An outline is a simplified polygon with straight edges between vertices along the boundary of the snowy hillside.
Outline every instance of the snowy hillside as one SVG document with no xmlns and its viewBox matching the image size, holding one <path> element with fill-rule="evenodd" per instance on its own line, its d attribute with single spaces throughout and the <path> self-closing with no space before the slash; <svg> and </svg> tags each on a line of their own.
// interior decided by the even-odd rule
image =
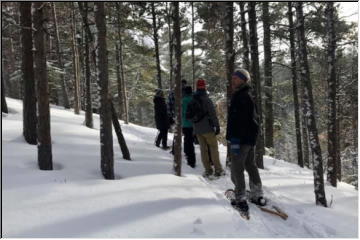
<svg viewBox="0 0 360 240">
<path fill-rule="evenodd" d="M 266 157 L 264 163 L 267 170 L 260 170 L 266 196 L 270 198 L 285 210 L 290 215 L 286 221 L 263 212 L 250 204 L 251 219 L 247 221 L 239 217 L 223 196 L 224 191 L 233 186 L 229 174 L 221 179 L 209 182 L 200 177 L 203 170 L 197 146 L 197 169 L 192 169 L 183 163 L 183 177 L 176 177 L 172 172 L 172 155 L 154 146 L 154 140 L 157 130 L 138 126 L 121 124 L 133 161 L 123 160 L 114 132 L 114 148 L 116 180 L 103 180 L 100 170 L 99 118 L 94 114 L 95 130 L 83 126 L 84 114 L 77 116 L 71 111 L 67 111 L 57 107 L 51 108 L 51 129 L 53 148 L 54 171 L 40 171 L 37 167 L 37 147 L 26 144 L 22 136 L 22 102 L 7 98 L 10 114 L 2 114 L 2 219 L 2 237 L 99 237 L 103 238 L 116 237 L 189 237 L 193 238 L 226 237 L 254 237 L 258 238 L 295 237 L 349 237 L 356 238 L 358 234 L 358 193 L 353 186 L 340 182 L 337 189 L 327 186 L 326 191 L 328 202 L 332 199 L 332 205 L 329 209 L 314 205 L 314 199 L 312 171 L 278 160 Z M 226 152 L 224 147 L 220 147 L 222 164 L 224 164 Z"/>
</svg>

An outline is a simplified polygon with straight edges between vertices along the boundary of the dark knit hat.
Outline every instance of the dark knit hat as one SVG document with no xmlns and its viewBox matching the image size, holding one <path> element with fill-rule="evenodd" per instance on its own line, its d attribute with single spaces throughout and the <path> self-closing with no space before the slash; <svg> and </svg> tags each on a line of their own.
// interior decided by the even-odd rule
<svg viewBox="0 0 360 240">
<path fill-rule="evenodd" d="M 162 89 L 156 89 L 155 97 L 156 96 L 161 97 L 164 97 L 164 94 Z"/>
<path fill-rule="evenodd" d="M 205 89 L 206 87 L 206 83 L 204 79 L 200 78 L 197 80 L 197 85 L 196 83 L 197 89 Z"/>
<path fill-rule="evenodd" d="M 190 86 L 186 86 L 184 90 L 185 94 L 187 95 L 191 95 L 192 93 L 192 87 Z"/>
</svg>

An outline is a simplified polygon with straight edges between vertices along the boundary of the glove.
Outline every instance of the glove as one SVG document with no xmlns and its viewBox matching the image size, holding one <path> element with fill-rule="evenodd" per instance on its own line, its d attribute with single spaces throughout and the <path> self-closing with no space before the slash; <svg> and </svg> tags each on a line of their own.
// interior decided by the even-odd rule
<svg viewBox="0 0 360 240">
<path fill-rule="evenodd" d="M 215 135 L 221 134 L 220 133 L 220 127 L 218 126 L 219 127 L 215 127 Z"/>
<path fill-rule="evenodd" d="M 235 138 L 231 138 L 230 141 L 230 149 L 232 154 L 239 155 L 240 153 L 240 139 Z"/>
</svg>

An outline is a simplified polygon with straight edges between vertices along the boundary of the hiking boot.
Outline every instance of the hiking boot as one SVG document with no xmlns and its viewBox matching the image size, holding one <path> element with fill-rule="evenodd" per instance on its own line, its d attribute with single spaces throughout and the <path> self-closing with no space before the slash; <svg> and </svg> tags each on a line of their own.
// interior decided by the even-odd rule
<svg viewBox="0 0 360 240">
<path fill-rule="evenodd" d="M 250 201 L 255 204 L 259 206 L 265 206 L 267 203 L 266 199 L 263 197 L 261 196 L 257 198 L 252 198 Z"/>
<path fill-rule="evenodd" d="M 211 170 L 207 170 L 209 171 L 205 171 L 202 175 L 204 178 L 208 178 L 213 175 L 213 171 Z"/>
<path fill-rule="evenodd" d="M 235 200 L 231 201 L 231 205 L 232 205 L 236 208 L 242 211 L 243 212 L 248 212 L 249 208 L 246 200 L 237 200 L 233 199 Z"/>
<path fill-rule="evenodd" d="M 163 146 L 162 148 L 163 150 L 167 150 L 171 148 L 167 146 Z"/>
<path fill-rule="evenodd" d="M 219 171 L 215 171 L 215 172 L 214 176 L 217 177 L 225 176 L 225 171 L 223 170 Z"/>
</svg>

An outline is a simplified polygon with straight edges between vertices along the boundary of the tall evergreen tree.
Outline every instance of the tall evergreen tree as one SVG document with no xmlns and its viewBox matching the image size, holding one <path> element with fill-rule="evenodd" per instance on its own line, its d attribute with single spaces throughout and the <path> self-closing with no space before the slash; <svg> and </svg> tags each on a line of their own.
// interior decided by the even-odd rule
<svg viewBox="0 0 360 240">
<path fill-rule="evenodd" d="M 264 47 L 264 75 L 265 105 L 265 146 L 271 149 L 274 145 L 273 134 L 274 116 L 273 112 L 272 79 L 272 61 L 271 38 L 271 31 L 270 29 L 271 23 L 269 15 L 269 2 L 262 2 L 263 18 L 263 23 L 264 41 L 263 39 Z"/>
<path fill-rule="evenodd" d="M 332 186 L 336 187 L 337 185 L 337 145 L 337 128 L 336 120 L 337 116 L 336 111 L 336 65 L 336 60 L 335 56 L 336 48 L 335 18 L 334 16 L 335 12 L 334 3 L 332 2 L 327 2 L 325 11 L 326 17 L 327 41 L 327 64 L 328 62 L 327 80 L 329 88 L 328 91 L 328 160 L 327 177 L 327 181 L 331 183 Z"/>
<path fill-rule="evenodd" d="M 245 2 L 239 2 L 240 10 L 241 19 L 240 17 L 241 27 L 241 32 L 243 49 L 242 53 L 243 57 L 242 56 L 244 68 L 248 70 L 250 69 L 250 62 L 249 55 L 250 49 L 249 51 L 248 36 L 248 31 L 247 31 L 245 15 L 246 14 L 245 7 Z"/>
<path fill-rule="evenodd" d="M 74 110 L 75 114 L 80 114 L 81 102 L 80 104 L 81 99 L 80 92 L 80 70 L 79 55 L 79 51 L 77 42 L 77 38 L 75 12 L 75 7 L 73 1 L 71 4 L 72 11 L 71 9 L 71 26 L 72 38 L 72 42 L 73 62 L 74 82 Z"/>
<path fill-rule="evenodd" d="M 79 8 L 82 16 L 83 22 L 85 29 L 85 74 L 86 106 L 85 121 L 85 125 L 90 128 L 93 128 L 92 102 L 91 89 L 91 80 L 90 59 L 90 45 L 92 41 L 93 38 L 91 32 L 86 30 L 87 29 L 89 28 L 88 15 L 89 10 L 88 6 L 88 2 L 78 2 Z"/>
<path fill-rule="evenodd" d="M 35 70 L 35 77 L 37 80 L 37 90 L 38 112 L 38 131 L 37 135 L 38 139 L 38 165 L 41 170 L 53 170 L 52 155 L 52 148 L 50 126 L 49 92 L 46 60 L 45 41 L 46 22 L 45 17 L 48 3 L 38 2 L 34 2 L 34 8 L 35 8 L 33 21 L 34 23 L 34 27 L 36 30 L 34 34 L 34 44 L 35 50 L 34 54 Z"/>
<path fill-rule="evenodd" d="M 293 92 L 294 106 L 295 124 L 295 128 L 297 147 L 297 153 L 298 165 L 301 167 L 305 166 L 304 165 L 303 161 L 302 146 L 300 126 L 299 102 L 298 95 L 297 75 L 296 60 L 295 36 L 295 28 L 293 21 L 292 2 L 288 2 L 288 10 L 289 32 L 290 49 L 291 63 L 291 70 L 292 78 Z"/>
<path fill-rule="evenodd" d="M 181 112 L 181 98 L 182 100 L 181 91 L 181 43 L 180 19 L 179 12 L 179 2 L 173 2 L 173 16 L 172 14 L 173 22 L 174 45 L 175 55 L 175 67 L 174 71 L 175 77 L 175 114 L 176 118 L 175 123 L 176 126 L 174 140 L 174 171 L 177 176 L 181 176 L 181 144 L 182 136 L 181 119 L 182 121 Z"/>
<path fill-rule="evenodd" d="M 61 49 L 60 39 L 59 34 L 57 17 L 55 3 L 53 2 L 51 3 L 52 7 L 52 12 L 54 25 L 55 31 L 55 35 L 56 51 L 58 59 L 58 64 L 61 69 L 64 70 L 63 55 L 63 53 Z M 63 104 L 65 109 L 69 109 L 70 107 L 70 105 L 68 95 L 67 87 L 66 83 L 65 74 L 62 74 L 61 81 L 61 88 L 62 92 Z"/>
<path fill-rule="evenodd" d="M 23 112 L 23 135 L 26 141 L 30 144 L 37 144 L 37 123 L 35 82 L 34 77 L 33 58 L 33 54 L 32 50 L 33 46 L 32 31 L 32 16 L 31 12 L 32 2 L 19 2 L 20 13 L 21 33 L 22 55 L 22 73 L 24 85 Z"/>
<path fill-rule="evenodd" d="M 297 21 L 297 26 L 298 48 L 300 60 L 300 80 L 304 86 L 304 91 L 305 111 L 302 115 L 306 116 L 306 122 L 309 133 L 310 142 L 310 146 L 312 153 L 313 163 L 314 183 L 316 204 L 323 205 L 321 206 L 327 207 L 327 203 L 325 194 L 323 172 L 323 165 L 320 145 L 316 123 L 315 118 L 314 101 L 312 91 L 312 86 L 307 56 L 307 42 L 305 37 L 304 24 L 303 7 L 302 2 L 295 2 Z"/>
<path fill-rule="evenodd" d="M 155 2 L 151 2 L 151 7 L 153 23 L 153 36 L 155 48 L 155 56 L 157 71 L 157 76 L 158 88 L 161 89 L 162 89 L 161 71 L 160 62 L 159 52 L 158 35 L 158 29 L 156 13 L 155 8 Z"/>
<path fill-rule="evenodd" d="M 259 132 L 256 146 L 255 151 L 255 156 L 256 162 L 258 167 L 263 169 L 264 167 L 263 163 L 264 147 L 263 127 L 262 120 L 263 120 L 262 115 L 261 83 L 259 61 L 258 42 L 257 31 L 256 6 L 256 2 L 249 2 L 248 5 L 249 24 L 250 36 L 250 44 L 251 62 L 251 66 L 252 82 L 254 87 L 255 99 L 256 104 L 257 108 L 259 123 Z"/>
<path fill-rule="evenodd" d="M 114 170 L 113 149 L 112 126 L 112 120 L 109 97 L 109 92 L 108 67 L 107 44 L 106 38 L 107 34 L 106 27 L 106 16 L 105 11 L 104 2 L 95 2 L 95 21 L 97 30 L 97 34 L 96 38 L 97 42 L 97 49 L 96 53 L 97 61 L 98 84 L 100 89 L 100 133 L 101 155 L 101 167 L 102 173 L 105 179 L 114 179 Z"/>
<path fill-rule="evenodd" d="M 8 109 L 5 96 L 4 84 L 3 71 L 1 71 L 1 110 L 2 108 L 1 112 L 8 113 Z"/>
</svg>

